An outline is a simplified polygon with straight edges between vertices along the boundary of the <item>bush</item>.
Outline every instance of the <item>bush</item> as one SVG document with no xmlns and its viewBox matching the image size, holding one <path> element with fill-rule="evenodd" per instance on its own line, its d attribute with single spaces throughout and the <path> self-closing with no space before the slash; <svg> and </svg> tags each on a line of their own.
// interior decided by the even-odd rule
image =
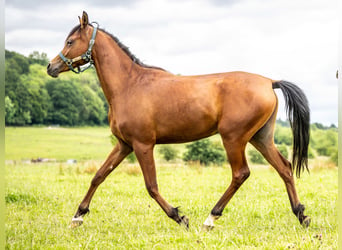
<svg viewBox="0 0 342 250">
<path fill-rule="evenodd" d="M 308 158 L 310 159 L 314 159 L 315 158 L 315 154 L 311 146 L 309 144 L 308 151 Z"/>
<path fill-rule="evenodd" d="M 177 156 L 178 152 L 175 148 L 170 145 L 162 145 L 159 150 L 159 152 L 163 157 L 166 161 L 170 161 L 175 159 Z"/>
<path fill-rule="evenodd" d="M 286 145 L 284 144 L 280 144 L 282 145 L 278 145 L 277 147 L 280 153 L 287 159 L 288 159 L 288 150 Z"/>
<path fill-rule="evenodd" d="M 284 144 L 290 146 L 292 143 L 293 138 L 292 135 L 291 128 L 287 127 L 280 126 L 277 124 L 275 129 L 274 138 L 274 142 L 277 144 Z"/>
<path fill-rule="evenodd" d="M 187 151 L 183 156 L 183 160 L 187 162 L 192 161 L 199 161 L 201 165 L 203 165 L 207 166 L 211 164 L 222 164 L 226 159 L 226 155 L 224 150 L 220 144 L 213 143 L 208 139 L 203 139 L 186 145 Z"/>
<path fill-rule="evenodd" d="M 310 141 L 311 145 L 316 151 L 318 155 L 325 156 L 331 156 L 337 146 L 337 133 L 334 129 L 331 129 L 327 130 L 314 130 L 311 137 Z"/>
<path fill-rule="evenodd" d="M 331 155 L 330 160 L 336 164 L 337 167 L 338 165 L 338 150 L 336 147 L 335 149 L 332 153 L 331 151 Z"/>
<path fill-rule="evenodd" d="M 266 164 L 266 161 L 260 152 L 259 152 L 255 149 L 253 148 L 248 151 L 248 155 L 251 162 L 257 164 Z"/>
<path fill-rule="evenodd" d="M 129 163 L 135 163 L 137 160 L 136 156 L 134 152 L 133 152 L 129 154 L 126 158 Z"/>
</svg>

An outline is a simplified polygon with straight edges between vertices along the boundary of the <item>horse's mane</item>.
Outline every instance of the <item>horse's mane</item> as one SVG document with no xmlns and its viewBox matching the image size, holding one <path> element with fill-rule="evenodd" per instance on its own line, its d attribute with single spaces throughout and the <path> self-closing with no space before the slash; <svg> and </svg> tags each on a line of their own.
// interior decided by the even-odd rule
<svg viewBox="0 0 342 250">
<path fill-rule="evenodd" d="M 133 54 L 126 45 L 123 44 L 118 38 L 101 28 L 99 30 L 105 33 L 110 36 L 113 40 L 133 62 L 145 68 L 149 68 L 158 69 L 163 71 L 167 71 L 159 67 L 148 65 L 147 65 L 144 63 Z M 79 31 L 81 26 L 79 25 L 77 25 L 71 30 L 68 36 L 68 38 L 77 31 Z M 89 25 L 93 27 L 93 25 L 89 24 Z"/>
</svg>

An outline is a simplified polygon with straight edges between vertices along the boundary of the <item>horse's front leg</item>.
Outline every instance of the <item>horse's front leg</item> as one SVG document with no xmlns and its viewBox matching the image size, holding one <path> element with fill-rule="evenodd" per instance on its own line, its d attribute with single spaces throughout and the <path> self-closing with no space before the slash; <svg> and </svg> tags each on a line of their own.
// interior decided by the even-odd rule
<svg viewBox="0 0 342 250">
<path fill-rule="evenodd" d="M 133 148 L 142 170 L 145 182 L 146 187 L 149 194 L 160 206 L 168 216 L 179 224 L 184 225 L 187 229 L 189 226 L 189 219 L 185 216 L 180 216 L 177 208 L 171 206 L 160 194 L 158 190 L 155 165 L 153 153 L 154 144 L 133 143 Z"/>
<path fill-rule="evenodd" d="M 131 148 L 123 142 L 119 141 L 119 142 L 112 151 L 109 155 L 106 160 L 101 167 L 97 172 L 92 180 L 89 188 L 87 193 L 79 206 L 77 211 L 72 220 L 71 224 L 71 228 L 79 226 L 83 223 L 83 216 L 89 212 L 89 205 L 93 196 L 95 192 L 98 187 L 105 179 L 121 162 L 128 154 L 132 152 Z"/>
</svg>

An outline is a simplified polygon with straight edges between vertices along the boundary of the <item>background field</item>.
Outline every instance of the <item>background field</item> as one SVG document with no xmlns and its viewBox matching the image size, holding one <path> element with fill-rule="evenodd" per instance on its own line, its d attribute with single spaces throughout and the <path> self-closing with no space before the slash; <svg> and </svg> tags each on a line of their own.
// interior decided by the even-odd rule
<svg viewBox="0 0 342 250">
<path fill-rule="evenodd" d="M 155 202 L 148 195 L 138 165 L 125 162 L 114 171 L 100 187 L 95 195 L 90 207 L 91 213 L 86 216 L 84 225 L 76 229 L 68 228 L 70 221 L 86 191 L 96 169 L 112 147 L 109 138 L 110 132 L 108 128 L 6 128 L 6 203 L 7 207 L 6 240 L 6 249 L 337 249 L 337 168 L 333 167 L 325 168 L 324 160 L 310 163 L 314 166 L 310 174 L 304 173 L 301 179 L 297 180 L 297 190 L 300 198 L 312 220 L 311 226 L 307 229 L 302 228 L 292 213 L 283 182 L 274 170 L 266 166 L 252 166 L 251 176 L 232 199 L 212 232 L 203 232 L 201 228 L 202 224 L 212 208 L 228 186 L 231 178 L 230 167 L 202 167 L 198 165 L 188 165 L 179 162 L 168 164 L 159 159 L 158 170 L 158 180 L 161 193 L 173 206 L 180 206 L 181 212 L 190 218 L 190 230 L 186 231 L 168 218 Z M 22 162 L 23 159 L 30 159 L 38 157 L 57 159 L 56 163 L 45 163 L 35 164 Z M 65 159 L 78 159 L 78 164 L 66 164 Z M 177 145 L 182 150 L 183 145 Z"/>
<path fill-rule="evenodd" d="M 5 134 L 5 140 L 6 144 L 5 151 L 6 160 L 28 160 L 35 159 L 39 157 L 53 159 L 60 161 L 64 161 L 68 159 L 87 160 L 102 160 L 110 153 L 112 146 L 109 137 L 111 133 L 109 127 L 93 127 L 73 128 L 51 127 L 6 127 Z"/>
</svg>

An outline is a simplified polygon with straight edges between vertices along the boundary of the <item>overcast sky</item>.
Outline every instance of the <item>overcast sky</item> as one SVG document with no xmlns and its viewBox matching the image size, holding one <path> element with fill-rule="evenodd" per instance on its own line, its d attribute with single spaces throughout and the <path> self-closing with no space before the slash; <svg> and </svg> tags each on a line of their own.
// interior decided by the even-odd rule
<svg viewBox="0 0 342 250">
<path fill-rule="evenodd" d="M 193 0 L 110 0 L 84 1 L 7 0 L 5 12 L 5 48 L 27 55 L 35 50 L 46 53 L 50 59 L 56 56 L 62 48 L 65 39 L 70 30 L 77 24 L 83 10 L 87 11 L 90 21 L 97 21 L 100 26 L 120 39 L 144 63 L 161 67 L 175 74 L 190 75 L 241 70 L 260 74 L 273 79 L 284 79 L 295 83 L 303 89 L 309 100 L 312 113 L 310 122 L 319 122 L 326 125 L 337 124 L 337 96 L 338 90 L 335 76 L 338 62 L 338 24 L 337 1 L 331 0 Z M 284 106 L 281 92 L 276 91 L 280 99 L 279 117 L 285 120 Z"/>
</svg>

